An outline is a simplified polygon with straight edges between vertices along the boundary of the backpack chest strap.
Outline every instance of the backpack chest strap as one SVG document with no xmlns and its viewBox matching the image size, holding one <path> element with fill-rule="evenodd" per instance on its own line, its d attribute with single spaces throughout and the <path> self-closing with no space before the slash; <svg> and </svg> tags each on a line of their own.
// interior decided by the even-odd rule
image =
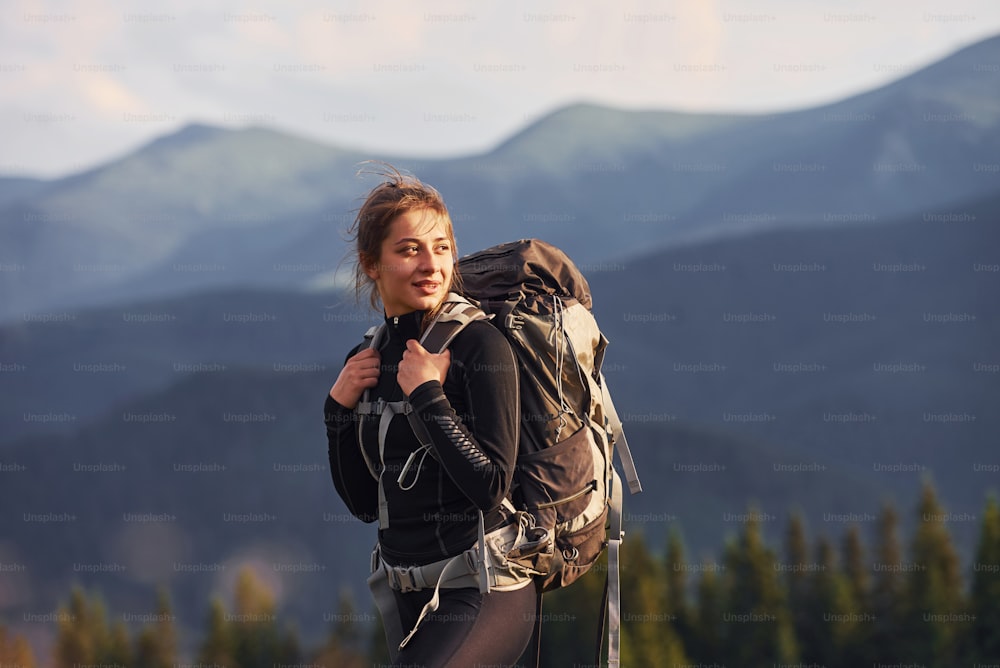
<svg viewBox="0 0 1000 668">
<path fill-rule="evenodd" d="M 384 488 L 385 460 L 385 445 L 389 427 L 393 418 L 397 415 L 405 415 L 421 446 L 412 452 L 396 479 L 396 483 L 404 490 L 412 489 L 416 483 L 424 458 L 428 455 L 436 459 L 429 434 L 408 401 L 387 401 L 380 398 L 374 401 L 363 400 L 358 403 L 356 409 L 360 417 L 358 431 L 359 444 L 372 474 L 378 481 L 379 528 L 384 529 L 389 526 L 388 506 Z M 369 460 L 363 444 L 364 423 L 366 417 L 371 418 L 378 416 L 378 426 L 377 439 L 380 468 L 376 469 Z M 416 463 L 417 471 L 410 482 L 406 482 L 407 476 Z M 418 463 L 417 455 L 421 455 Z"/>
</svg>

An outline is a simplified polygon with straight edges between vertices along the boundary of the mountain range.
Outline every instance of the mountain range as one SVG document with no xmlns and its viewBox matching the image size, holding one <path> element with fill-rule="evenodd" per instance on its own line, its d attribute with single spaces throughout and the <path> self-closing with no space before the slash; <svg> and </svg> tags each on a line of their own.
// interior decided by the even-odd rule
<svg viewBox="0 0 1000 668">
<path fill-rule="evenodd" d="M 424 161 L 383 156 L 438 187 L 449 201 L 462 251 L 521 236 L 543 238 L 567 250 L 591 281 L 595 313 L 610 341 L 605 371 L 626 427 L 646 491 L 626 500 L 626 526 L 661 546 L 667 530 L 681 530 L 693 561 L 713 560 L 753 507 L 763 514 L 766 536 L 779 543 L 789 511 L 801 510 L 810 531 L 834 537 L 856 523 L 870 542 L 882 504 L 895 504 L 909 529 L 920 519 L 907 516 L 922 479 L 933 480 L 949 513 L 949 528 L 967 563 L 984 498 L 1000 488 L 996 407 L 1000 401 L 1000 87 L 1000 38 L 993 37 L 879 90 L 816 109 L 763 116 L 701 115 L 577 105 L 556 111 L 482 156 Z M 0 565 L 24 567 L 0 569 L 0 622 L 53 610 L 74 581 L 102 589 L 113 610 L 149 609 L 155 584 L 169 585 L 182 629 L 202 628 L 208 593 L 228 592 L 239 564 L 254 563 L 278 592 L 281 613 L 311 637 L 325 628 L 342 586 L 366 604 L 362 578 L 374 529 L 349 518 L 330 485 L 320 413 L 323 398 L 347 352 L 374 319 L 333 277 L 347 247 L 341 235 L 367 183 L 352 176 L 365 155 L 260 128 L 232 130 L 192 125 L 106 165 L 55 181 L 0 178 L 0 394 Z"/>
<path fill-rule="evenodd" d="M 784 225 L 830 224 L 845 220 L 880 220 L 973 200 L 1000 188 L 999 86 L 1000 36 L 973 45 L 885 87 L 814 109 L 765 115 L 722 115 L 620 110 L 581 104 L 555 111 L 483 155 L 426 161 L 349 151 L 256 126 L 238 131 L 191 124 L 122 158 L 65 178 L 42 182 L 25 178 L 0 180 L 0 315 L 8 320 L 33 312 L 190 291 L 218 285 L 298 286 L 331 281 L 344 255 L 343 234 L 367 182 L 353 177 L 363 159 L 378 158 L 411 170 L 445 194 L 466 250 L 513 238 L 543 235 L 586 263 L 618 258 L 649 248 Z"/>
</svg>

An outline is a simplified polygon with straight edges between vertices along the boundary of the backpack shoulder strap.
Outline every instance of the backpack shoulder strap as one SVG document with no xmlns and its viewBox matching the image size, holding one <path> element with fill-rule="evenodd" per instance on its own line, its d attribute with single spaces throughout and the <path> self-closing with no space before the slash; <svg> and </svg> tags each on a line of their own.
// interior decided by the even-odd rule
<svg viewBox="0 0 1000 668">
<path fill-rule="evenodd" d="M 385 328 L 385 323 L 383 322 L 372 326 L 365 332 L 362 346 L 359 350 L 366 348 L 377 349 L 381 341 Z M 374 402 L 370 401 L 370 389 L 365 389 L 355 409 L 355 411 L 361 415 L 373 415 L 378 413 L 375 406 Z"/>
<path fill-rule="evenodd" d="M 377 482 L 378 494 L 378 519 L 380 530 L 389 527 L 388 508 L 381 474 L 383 470 L 384 437 L 393 414 L 408 412 L 409 406 L 407 402 L 386 402 L 380 399 L 372 402 L 370 389 L 365 389 L 355 409 L 359 417 L 357 424 L 357 438 L 360 451 L 370 473 Z M 378 419 L 378 442 L 379 466 L 372 460 L 364 446 L 364 424 L 366 419 Z M 385 332 L 385 322 L 368 328 L 364 336 L 364 348 L 378 349 Z"/>
<path fill-rule="evenodd" d="M 420 340 L 421 345 L 430 352 L 437 353 L 444 351 L 455 337 L 470 323 L 477 320 L 490 319 L 492 315 L 487 315 L 478 305 L 467 298 L 457 293 L 452 292 L 446 297 L 441 311 L 428 327 Z"/>
<path fill-rule="evenodd" d="M 490 318 L 478 306 L 459 294 L 450 291 L 439 313 L 430 324 L 420 339 L 421 345 L 430 352 L 436 354 L 444 351 L 454 338 L 472 321 Z M 425 426 L 407 405 L 406 416 L 423 450 L 433 454 L 430 436 Z M 410 465 L 408 460 L 397 481 L 402 485 Z"/>
</svg>

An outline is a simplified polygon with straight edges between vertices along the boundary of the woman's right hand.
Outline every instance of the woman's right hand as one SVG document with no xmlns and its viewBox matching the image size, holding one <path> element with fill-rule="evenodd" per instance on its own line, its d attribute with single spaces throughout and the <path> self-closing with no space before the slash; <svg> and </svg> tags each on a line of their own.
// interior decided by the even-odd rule
<svg viewBox="0 0 1000 668">
<path fill-rule="evenodd" d="M 377 351 L 371 348 L 365 348 L 347 360 L 337 379 L 331 388 L 329 394 L 338 403 L 346 408 L 353 409 L 357 404 L 365 390 L 376 387 L 380 372 L 380 357 Z"/>
</svg>

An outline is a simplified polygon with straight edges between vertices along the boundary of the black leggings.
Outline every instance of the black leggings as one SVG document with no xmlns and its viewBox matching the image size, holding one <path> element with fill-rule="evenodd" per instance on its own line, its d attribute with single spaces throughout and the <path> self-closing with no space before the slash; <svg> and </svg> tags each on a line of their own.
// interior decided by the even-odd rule
<svg viewBox="0 0 1000 668">
<path fill-rule="evenodd" d="M 418 630 L 398 655 L 393 666 L 412 668 L 468 668 L 475 665 L 508 666 L 515 664 L 530 640 L 534 625 L 538 592 L 533 584 L 514 591 L 493 591 L 484 595 L 474 588 L 440 589 L 440 607 L 423 619 Z M 409 632 L 423 607 L 433 594 L 433 589 L 404 593 L 395 592 L 404 634 Z"/>
</svg>

